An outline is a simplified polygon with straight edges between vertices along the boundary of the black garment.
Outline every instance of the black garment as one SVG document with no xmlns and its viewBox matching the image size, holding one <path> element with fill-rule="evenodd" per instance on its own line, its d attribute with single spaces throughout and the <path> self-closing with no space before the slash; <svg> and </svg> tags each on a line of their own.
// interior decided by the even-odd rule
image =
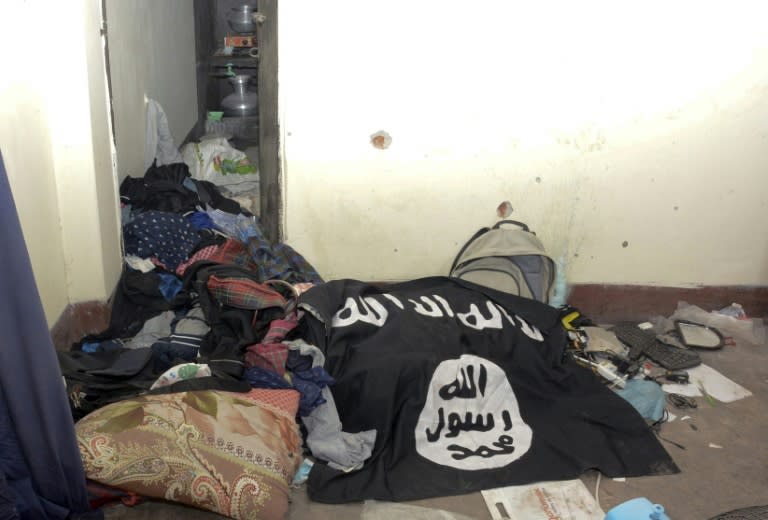
<svg viewBox="0 0 768 520">
<path fill-rule="evenodd" d="M 200 202 L 203 206 L 207 204 L 212 207 L 235 215 L 241 213 L 247 216 L 253 216 L 250 212 L 241 208 L 240 204 L 233 200 L 223 196 L 216 185 L 208 181 L 193 180 L 198 190 L 197 194 Z"/>
<path fill-rule="evenodd" d="M 86 336 L 72 346 L 73 350 L 80 350 L 83 343 L 113 339 L 131 338 L 139 332 L 147 320 L 158 315 L 164 311 L 184 306 L 189 300 L 189 294 L 184 291 L 180 291 L 171 302 L 167 301 L 160 290 L 161 279 L 157 270 L 145 273 L 126 267 L 123 271 L 112 298 L 110 321 L 108 328 L 100 333 Z"/>
<path fill-rule="evenodd" d="M 176 163 L 159 167 L 154 164 L 149 167 L 142 178 L 126 177 L 121 184 L 120 189 L 121 200 L 132 205 L 133 209 L 148 210 L 155 210 L 182 213 L 194 210 L 199 201 L 197 194 L 183 185 L 184 180 L 189 177 L 189 171 L 186 163 Z"/>
<path fill-rule="evenodd" d="M 182 363 L 196 361 L 197 349 L 192 349 L 194 356 L 177 348 L 169 348 L 168 343 L 160 340 L 150 348 L 122 349 L 89 353 L 79 351 L 65 352 L 58 352 L 59 361 L 66 383 L 73 419 L 78 420 L 91 412 L 108 404 L 146 393 L 167 393 L 197 390 L 220 390 L 238 392 L 248 392 L 251 386 L 246 382 L 230 375 L 215 362 L 209 362 L 213 376 L 180 381 L 150 392 L 151 385 L 168 369 Z"/>
<path fill-rule="evenodd" d="M 308 326 L 307 340 L 317 345 L 326 355 L 326 369 L 337 381 L 332 390 L 345 431 L 378 430 L 373 454 L 359 471 L 345 473 L 317 463 L 309 474 L 308 491 L 312 500 L 334 503 L 372 499 L 401 501 L 468 492 L 495 487 L 574 478 L 589 468 L 597 468 L 610 477 L 673 473 L 679 470 L 638 413 L 628 403 L 604 386 L 594 373 L 580 367 L 564 354 L 567 339 L 557 310 L 542 303 L 449 278 L 435 277 L 394 285 L 384 291 L 357 281 L 336 281 L 314 287 L 299 298 Z"/>
<path fill-rule="evenodd" d="M 59 362 L 66 383 L 73 419 L 78 420 L 93 411 L 110 403 L 138 395 L 148 390 L 154 382 L 162 373 L 166 367 L 153 361 L 153 351 L 149 348 L 139 348 L 137 349 L 122 349 L 89 353 L 78 351 L 58 352 Z"/>
<path fill-rule="evenodd" d="M 171 343 L 170 339 L 162 339 L 151 345 L 152 355 L 155 363 L 159 368 L 163 372 L 179 364 L 193 362 L 197 359 L 198 348 L 189 346 L 175 345 Z"/>
<path fill-rule="evenodd" d="M 179 185 L 183 184 L 186 179 L 190 177 L 188 166 L 183 162 L 159 166 L 154 163 L 147 170 L 144 175 L 144 180 L 149 183 L 160 182 L 167 182 Z"/>
<path fill-rule="evenodd" d="M 209 205 L 214 208 L 234 214 L 242 213 L 250 217 L 250 212 L 243 211 L 238 203 L 223 196 L 216 185 L 207 181 L 193 180 L 197 189 L 197 193 L 183 185 L 184 181 L 191 176 L 186 163 L 175 163 L 170 165 L 158 166 L 152 165 L 141 178 L 126 177 L 121 184 L 120 189 L 121 200 L 138 210 L 155 210 L 168 212 L 183 213 L 194 210 L 198 205 Z"/>
</svg>

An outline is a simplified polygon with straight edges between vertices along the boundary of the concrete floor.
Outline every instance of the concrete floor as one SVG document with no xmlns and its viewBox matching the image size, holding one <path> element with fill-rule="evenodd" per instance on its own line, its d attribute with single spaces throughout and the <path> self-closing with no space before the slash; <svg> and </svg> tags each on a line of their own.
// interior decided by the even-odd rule
<svg viewBox="0 0 768 520">
<path fill-rule="evenodd" d="M 727 404 L 710 405 L 702 398 L 698 398 L 699 408 L 680 412 L 672 409 L 679 417 L 689 415 L 692 419 L 684 421 L 677 420 L 662 426 L 661 436 L 684 446 L 684 450 L 667 443 L 663 443 L 683 472 L 677 475 L 656 477 L 632 478 L 622 482 L 601 478 L 599 494 L 600 503 L 605 511 L 629 499 L 642 496 L 663 505 L 672 520 L 703 520 L 729 510 L 756 505 L 768 505 L 768 345 L 753 347 L 738 345 L 724 347 L 720 352 L 702 352 L 703 361 L 751 391 L 754 396 Z M 132 508 L 118 506 L 105 509 L 106 519 L 215 519 L 221 516 L 181 506 L 156 502 L 148 502 Z M 360 519 L 363 504 L 332 506 L 309 502 L 305 488 L 294 490 L 289 519 L 337 520 Z M 411 502 L 416 505 L 453 511 L 478 519 L 492 519 L 479 492 L 468 495 L 454 496 Z M 597 472 L 589 472 L 581 478 L 594 494 Z M 722 449 L 710 448 L 709 443 L 720 445 Z"/>
</svg>

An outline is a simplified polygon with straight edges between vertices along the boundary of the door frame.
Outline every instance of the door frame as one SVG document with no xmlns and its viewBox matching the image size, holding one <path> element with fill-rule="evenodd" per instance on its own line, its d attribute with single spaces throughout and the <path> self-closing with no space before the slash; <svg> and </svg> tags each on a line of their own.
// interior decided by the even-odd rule
<svg viewBox="0 0 768 520">
<path fill-rule="evenodd" d="M 263 231 L 269 239 L 276 242 L 283 239 L 282 220 L 283 205 L 281 184 L 282 180 L 282 163 L 280 149 L 280 133 L 278 113 L 278 0 L 259 0 L 258 9 L 265 17 L 258 30 L 257 37 L 259 52 L 258 83 L 259 109 L 259 164 L 260 186 L 260 217 Z"/>
</svg>

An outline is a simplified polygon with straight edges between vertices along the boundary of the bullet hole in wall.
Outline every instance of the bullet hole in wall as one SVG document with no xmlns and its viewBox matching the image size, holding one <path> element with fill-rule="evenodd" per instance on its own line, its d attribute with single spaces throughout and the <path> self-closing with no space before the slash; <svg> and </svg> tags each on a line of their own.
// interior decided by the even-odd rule
<svg viewBox="0 0 768 520">
<path fill-rule="evenodd" d="M 372 145 L 376 148 L 382 150 L 387 149 L 391 145 L 392 139 L 390 135 L 386 132 L 382 130 L 375 133 L 370 136 L 370 140 Z"/>
<path fill-rule="evenodd" d="M 513 211 L 513 207 L 509 201 L 502 201 L 497 208 L 497 214 L 499 218 L 506 218 L 511 215 Z"/>
</svg>

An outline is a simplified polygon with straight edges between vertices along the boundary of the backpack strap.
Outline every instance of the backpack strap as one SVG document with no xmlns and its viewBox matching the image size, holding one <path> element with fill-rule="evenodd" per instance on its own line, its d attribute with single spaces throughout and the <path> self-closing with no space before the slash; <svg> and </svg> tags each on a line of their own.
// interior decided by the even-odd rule
<svg viewBox="0 0 768 520">
<path fill-rule="evenodd" d="M 462 247 L 455 258 L 450 269 L 449 274 L 453 272 L 456 267 L 459 260 L 462 255 L 470 245 L 474 241 L 481 236 L 491 230 L 491 228 L 483 227 L 474 234 Z M 495 230 L 498 225 L 493 227 Z M 514 222 L 513 220 L 508 222 Z"/>
<path fill-rule="evenodd" d="M 473 242 L 481 236 L 489 231 L 499 229 L 504 224 L 510 224 L 515 225 L 521 228 L 525 231 L 535 235 L 535 232 L 530 231 L 529 227 L 523 222 L 512 220 L 501 220 L 494 225 L 493 228 L 484 227 L 479 230 L 465 243 L 456 256 L 449 271 L 449 276 L 456 267 L 459 260 L 462 255 L 470 245 Z"/>
<path fill-rule="evenodd" d="M 531 232 L 528 226 L 524 223 L 518 221 L 512 220 L 503 220 L 498 222 L 494 225 L 492 229 L 498 229 L 504 224 L 512 224 L 517 226 L 521 228 L 526 232 L 530 232 L 535 235 L 535 232 Z"/>
</svg>

